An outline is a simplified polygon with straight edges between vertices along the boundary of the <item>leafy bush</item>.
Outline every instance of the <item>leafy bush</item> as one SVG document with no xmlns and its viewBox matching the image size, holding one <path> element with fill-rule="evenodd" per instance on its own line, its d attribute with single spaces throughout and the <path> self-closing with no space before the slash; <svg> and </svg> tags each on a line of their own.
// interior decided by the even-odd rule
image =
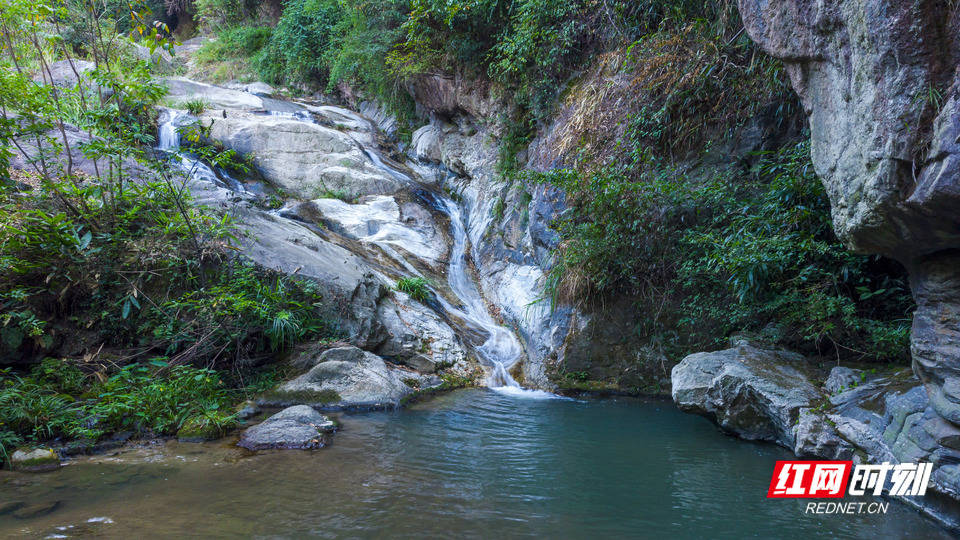
<svg viewBox="0 0 960 540">
<path fill-rule="evenodd" d="M 665 166 L 648 156 L 640 173 L 623 170 L 625 166 L 610 166 L 584 176 L 568 168 L 537 177 L 566 191 L 575 209 L 556 224 L 563 238 L 561 256 L 549 275 L 553 300 L 598 297 L 614 294 L 636 295 L 640 300 L 639 313 L 648 313 L 646 334 L 675 330 L 682 338 L 674 344 L 681 350 L 718 346 L 730 334 L 746 332 L 794 347 L 831 352 L 841 356 L 891 361 L 907 359 L 911 302 L 903 271 L 890 262 L 847 252 L 834 236 L 829 215 L 829 201 L 810 164 L 807 143 L 763 156 L 753 170 L 721 169 L 706 177 L 689 176 L 683 171 Z"/>
<path fill-rule="evenodd" d="M 182 106 L 185 109 L 191 114 L 196 116 L 202 114 L 206 109 L 208 105 L 206 101 L 202 99 L 197 99 L 193 100 L 190 100 L 183 103 Z"/>
<path fill-rule="evenodd" d="M 56 438 L 81 438 L 95 440 L 107 433 L 125 430 L 151 435 L 172 435 L 188 421 L 201 421 L 206 425 L 214 424 L 221 432 L 235 424 L 235 417 L 226 412 L 237 399 L 237 393 L 227 389 L 216 372 L 183 365 L 171 366 L 158 358 L 148 363 L 126 366 L 102 382 L 86 383 L 64 392 L 35 375 L 20 377 L 7 370 L 0 370 L 0 463 L 4 460 L 9 450 L 27 442 L 37 443 Z M 79 372 L 73 364 L 52 359 L 43 363 L 49 369 L 59 368 L 68 372 Z"/>
<path fill-rule="evenodd" d="M 325 64 L 325 56 L 328 52 L 334 28 L 341 21 L 342 13 L 336 0 L 293 0 L 287 3 L 282 16 L 272 34 L 271 38 L 255 61 L 258 71 L 265 80 L 272 83 L 301 83 L 313 80 L 326 84 L 328 70 Z"/>
<path fill-rule="evenodd" d="M 235 58 L 254 57 L 269 43 L 273 30 L 267 27 L 238 26 L 219 31 L 216 40 L 207 42 L 196 52 L 195 58 L 199 64 L 206 64 Z"/>
<path fill-rule="evenodd" d="M 396 289 L 409 295 L 410 297 L 419 302 L 426 302 L 431 298 L 430 283 L 428 280 L 422 277 L 405 277 L 398 280 Z"/>
<path fill-rule="evenodd" d="M 215 371 L 182 365 L 168 367 L 163 361 L 155 360 L 152 365 L 134 365 L 125 367 L 102 384 L 91 389 L 90 395 L 95 397 L 86 409 L 93 418 L 101 431 L 133 430 L 140 433 L 173 434 L 189 419 L 226 410 L 233 400 Z M 226 415 L 221 418 L 226 423 L 233 419 Z"/>
</svg>

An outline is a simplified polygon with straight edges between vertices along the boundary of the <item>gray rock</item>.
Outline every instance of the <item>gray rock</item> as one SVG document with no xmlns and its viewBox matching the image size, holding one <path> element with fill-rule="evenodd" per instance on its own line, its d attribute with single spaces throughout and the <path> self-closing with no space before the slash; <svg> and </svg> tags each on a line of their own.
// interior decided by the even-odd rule
<svg viewBox="0 0 960 540">
<path fill-rule="evenodd" d="M 37 82 L 61 88 L 71 88 L 76 87 L 79 81 L 84 85 L 95 91 L 97 85 L 93 85 L 87 74 L 95 69 L 95 63 L 84 60 L 74 59 L 72 60 L 62 60 L 50 63 L 47 70 L 41 70 L 34 79 Z M 81 77 L 78 79 L 77 74 Z"/>
<path fill-rule="evenodd" d="M 804 358 L 794 353 L 759 349 L 743 342 L 734 348 L 715 352 L 689 355 L 673 368 L 671 375 L 673 399 L 681 409 L 702 414 L 714 420 L 724 429 L 733 432 L 746 439 L 775 441 L 789 448 L 794 448 L 796 428 L 800 409 L 809 407 L 822 396 L 804 372 Z"/>
<path fill-rule="evenodd" d="M 960 79 L 956 57 L 960 39 L 955 22 L 946 22 L 940 4 L 915 0 L 739 0 L 740 11 L 747 32 L 765 51 L 782 60 L 810 118 L 812 160 L 830 198 L 835 231 L 843 241 L 856 250 L 893 256 L 908 266 L 918 306 L 914 319 L 912 342 L 914 370 L 929 392 L 931 406 L 948 421 L 960 425 L 960 260 L 956 254 L 960 241 L 955 215 L 960 199 Z"/>
<path fill-rule="evenodd" d="M 415 302 L 402 292 L 395 291 L 388 297 L 383 299 L 377 309 L 377 319 L 383 326 L 388 337 L 376 350 L 377 354 L 392 358 L 417 370 L 426 373 L 433 373 L 436 369 L 437 364 L 452 366 L 466 361 L 468 357 L 465 347 L 454 330 L 434 313 Z"/>
<path fill-rule="evenodd" d="M 109 162 L 105 157 L 98 160 L 87 157 L 82 150 L 83 146 L 95 140 L 89 134 L 70 124 L 65 124 L 66 143 L 69 147 L 69 157 L 62 135 L 58 129 L 49 130 L 45 135 L 55 140 L 60 145 L 59 154 L 50 156 L 51 147 L 42 137 L 39 143 L 35 138 L 25 137 L 18 139 L 18 147 L 13 148 L 14 154 L 10 163 L 11 168 L 36 172 L 31 161 L 39 157 L 42 150 L 46 155 L 47 168 L 54 175 L 65 173 L 69 163 L 74 174 L 80 172 L 93 178 L 99 174 L 105 177 L 109 174 Z M 122 173 L 125 178 L 144 179 L 151 176 L 151 172 L 134 159 L 129 157 L 122 160 Z M 115 175 L 117 170 L 115 166 L 113 170 Z"/>
<path fill-rule="evenodd" d="M 255 416 L 261 412 L 261 410 L 253 400 L 246 400 L 237 406 L 236 417 L 240 420 L 247 420 Z"/>
<path fill-rule="evenodd" d="M 380 103 L 375 101 L 364 101 L 359 104 L 359 111 L 365 117 L 373 121 L 378 130 L 387 137 L 392 139 L 396 137 L 398 126 L 395 116 L 390 113 L 387 107 Z"/>
<path fill-rule="evenodd" d="M 46 472 L 58 469 L 61 465 L 60 460 L 56 453 L 52 449 L 46 448 L 36 448 L 31 450 L 23 449 L 16 450 L 9 458 L 8 464 L 10 469 L 25 472 Z"/>
<path fill-rule="evenodd" d="M 402 398 L 410 393 L 411 389 L 402 381 L 402 377 L 395 370 L 388 367 L 382 359 L 374 354 L 362 351 L 353 346 L 327 350 L 321 355 L 318 363 L 305 374 L 284 384 L 263 400 L 267 403 L 307 403 L 321 408 L 334 410 L 351 409 L 377 409 L 397 406 Z"/>
<path fill-rule="evenodd" d="M 835 460 L 849 460 L 854 456 L 855 448 L 841 436 L 823 414 L 807 408 L 800 409 L 799 420 L 796 431 L 796 441 L 793 449 L 797 456 L 804 458 L 819 458 Z"/>
<path fill-rule="evenodd" d="M 138 44 L 133 44 L 133 53 L 138 59 L 149 62 L 155 71 L 161 73 L 170 73 L 174 71 L 173 59 L 168 51 L 158 48 L 154 52 L 150 52 L 149 48 Z"/>
<path fill-rule="evenodd" d="M 263 82 L 258 81 L 246 85 L 243 91 L 262 97 L 269 97 L 275 94 L 276 90 L 268 84 Z"/>
<path fill-rule="evenodd" d="M 836 394 L 860 384 L 865 378 L 862 370 L 854 369 L 841 366 L 837 366 L 832 369 L 828 377 L 824 383 L 824 390 L 829 394 Z"/>
<path fill-rule="evenodd" d="M 361 198 L 357 203 L 351 204 L 334 198 L 323 198 L 301 204 L 294 210 L 297 214 L 320 222 L 338 233 L 366 244 L 376 245 L 398 258 L 398 250 L 410 254 L 431 267 L 441 270 L 444 257 L 448 251 L 446 238 L 432 220 L 432 216 L 418 205 L 413 203 L 404 203 L 403 212 L 394 197 L 386 195 L 375 195 Z"/>
<path fill-rule="evenodd" d="M 350 199 L 372 194 L 394 194 L 402 188 L 400 181 L 376 167 L 350 135 L 335 129 L 282 116 L 268 116 L 230 111 L 207 110 L 201 117 L 201 122 L 210 127 L 210 137 L 241 154 L 251 156 L 256 167 L 265 179 L 288 194 L 303 199 L 324 197 L 331 193 Z M 260 101 L 260 105 L 250 108 L 259 108 L 264 102 L 251 94 L 239 93 Z M 229 108 L 239 109 L 244 104 L 238 103 Z"/>
<path fill-rule="evenodd" d="M 437 163 L 441 161 L 442 157 L 440 140 L 442 136 L 441 130 L 433 124 L 428 124 L 418 129 L 413 133 L 411 143 L 411 148 L 415 157 L 422 161 Z"/>
<path fill-rule="evenodd" d="M 264 102 L 262 98 L 246 92 L 221 87 L 195 81 L 181 77 L 168 77 L 162 80 L 168 89 L 167 99 L 180 103 L 192 100 L 202 100 L 212 109 L 247 110 L 264 110 Z"/>
<path fill-rule="evenodd" d="M 307 405 L 300 405 L 287 408 L 273 415 L 263 422 L 244 431 L 238 445 L 253 451 L 269 449 L 309 449 L 320 448 L 325 445 L 323 434 L 334 431 L 336 424 Z"/>
<path fill-rule="evenodd" d="M 344 333 L 350 336 L 351 342 L 361 347 L 374 347 L 385 339 L 383 326 L 376 318 L 378 303 L 386 292 L 386 287 L 361 258 L 340 246 L 324 240 L 303 224 L 251 208 L 233 207 L 230 211 L 237 219 L 244 234 L 241 240 L 242 253 L 251 260 L 267 268 L 315 280 L 326 289 L 331 300 L 335 300 L 338 310 L 331 314 L 331 320 L 338 320 Z"/>
</svg>

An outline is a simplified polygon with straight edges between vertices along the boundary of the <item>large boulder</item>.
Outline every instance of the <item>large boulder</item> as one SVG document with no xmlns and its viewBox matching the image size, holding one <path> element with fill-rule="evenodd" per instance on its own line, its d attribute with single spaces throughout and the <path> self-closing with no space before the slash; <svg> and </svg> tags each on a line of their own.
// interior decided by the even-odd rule
<svg viewBox="0 0 960 540">
<path fill-rule="evenodd" d="M 225 88 L 195 81 L 182 77 L 168 77 L 163 80 L 168 89 L 167 99 L 173 102 L 182 103 L 195 100 L 203 101 L 207 106 L 213 109 L 246 110 L 264 110 L 264 99 L 249 92 Z"/>
<path fill-rule="evenodd" d="M 960 200 L 960 24 L 944 3 L 921 0 L 738 0 L 747 33 L 768 53 L 782 59 L 810 118 L 812 161 L 830 196 L 835 231 L 853 249 L 896 257 L 908 267 L 918 307 L 914 320 L 912 351 L 915 371 L 928 390 L 932 407 L 947 420 L 960 426 L 960 267 L 960 231 L 955 213 Z"/>
<path fill-rule="evenodd" d="M 255 165 L 264 178 L 288 194 L 304 200 L 334 195 L 348 199 L 371 194 L 394 194 L 403 187 L 400 181 L 375 166 L 357 142 L 344 132 L 291 117 L 209 110 L 200 118 L 204 125 L 210 126 L 210 137 L 241 154 L 251 156 Z"/>
<path fill-rule="evenodd" d="M 823 397 L 805 373 L 805 359 L 801 356 L 790 352 L 761 349 L 741 341 L 731 349 L 689 355 L 673 368 L 671 375 L 673 399 L 682 410 L 699 413 L 715 421 L 724 429 L 747 439 L 774 441 L 793 449 L 800 409 L 811 405 Z"/>
<path fill-rule="evenodd" d="M 320 448 L 325 445 L 325 434 L 333 432 L 336 427 L 335 423 L 309 406 L 301 405 L 287 408 L 273 415 L 263 422 L 245 430 L 240 439 L 238 445 L 252 451 L 271 449 L 311 449 Z"/>
<path fill-rule="evenodd" d="M 18 138 L 10 163 L 10 168 L 35 172 L 41 167 L 37 161 L 41 156 L 45 157 L 47 169 L 52 176 L 66 174 L 68 167 L 72 167 L 71 172 L 75 174 L 79 173 L 91 177 L 101 176 L 105 178 L 110 174 L 122 174 L 125 179 L 145 179 L 151 176 L 152 172 L 131 157 L 124 157 L 119 168 L 106 158 L 94 159 L 87 156 L 84 152 L 84 147 L 98 140 L 75 126 L 65 123 L 63 133 L 58 129 L 52 129 L 40 138 L 26 136 Z M 50 152 L 53 148 L 47 141 L 53 139 L 59 147 L 56 153 Z"/>
<path fill-rule="evenodd" d="M 282 385 L 275 391 L 264 398 L 266 404 L 276 404 L 303 403 L 327 410 L 358 409 L 375 409 L 390 408 L 399 405 L 401 399 L 412 392 L 411 387 L 404 383 L 398 371 L 388 367 L 384 361 L 376 355 L 353 347 L 341 347 L 327 350 L 319 356 L 317 364 L 306 373 Z"/>
<path fill-rule="evenodd" d="M 88 74 L 96 68 L 95 64 L 90 61 L 75 59 L 69 60 L 62 60 L 50 63 L 45 70 L 41 70 L 34 78 L 35 82 L 54 86 L 60 88 L 73 88 L 77 86 L 78 82 L 95 90 L 96 86 L 92 82 Z"/>
<path fill-rule="evenodd" d="M 394 291 L 391 296 L 384 299 L 378 306 L 377 317 L 383 326 L 388 337 L 376 350 L 377 354 L 392 358 L 421 372 L 432 373 L 440 367 L 451 367 L 466 361 L 468 356 L 461 340 L 453 329 L 433 312 L 420 306 L 402 292 Z"/>
</svg>

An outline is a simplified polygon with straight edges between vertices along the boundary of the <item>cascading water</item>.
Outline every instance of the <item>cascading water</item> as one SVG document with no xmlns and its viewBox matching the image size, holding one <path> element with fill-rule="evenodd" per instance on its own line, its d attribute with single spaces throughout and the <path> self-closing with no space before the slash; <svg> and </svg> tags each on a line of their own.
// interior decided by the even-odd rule
<svg viewBox="0 0 960 540">
<path fill-rule="evenodd" d="M 488 381 L 490 387 L 510 387 L 519 388 L 519 384 L 512 378 L 507 369 L 517 361 L 522 353 L 521 347 L 514 334 L 494 321 L 470 276 L 466 258 L 467 240 L 466 221 L 459 206 L 450 199 L 444 198 L 443 203 L 450 218 L 453 237 L 448 275 L 448 282 L 453 292 L 461 301 L 467 318 L 488 333 L 488 338 L 477 350 L 491 364 L 493 369 Z"/>
<path fill-rule="evenodd" d="M 467 251 L 469 244 L 469 236 L 467 230 L 468 219 L 459 205 L 448 197 L 438 197 L 440 203 L 438 207 L 450 217 L 453 241 L 448 269 L 448 283 L 452 291 L 461 303 L 459 307 L 451 305 L 441 297 L 438 298 L 445 309 L 456 314 L 469 323 L 487 333 L 487 340 L 476 350 L 490 365 L 492 370 L 487 382 L 491 388 L 521 390 L 520 386 L 507 371 L 519 359 L 523 352 L 521 346 L 513 332 L 496 323 L 490 314 L 480 293 L 471 276 L 467 261 Z M 397 179 L 412 185 L 419 185 L 410 176 L 387 163 L 375 149 L 363 148 L 366 154 L 376 166 Z"/>
<path fill-rule="evenodd" d="M 467 255 L 470 242 L 468 214 L 456 202 L 447 197 L 437 197 L 439 203 L 435 206 L 450 217 L 453 241 L 448 272 L 448 285 L 459 301 L 460 306 L 454 306 L 441 296 L 437 297 L 445 310 L 455 315 L 470 325 L 486 333 L 487 338 L 477 349 L 478 354 L 492 367 L 487 383 L 490 388 L 506 392 L 550 396 L 544 392 L 523 390 L 507 370 L 516 363 L 523 353 L 522 347 L 513 332 L 496 323 L 490 314 L 477 286 L 472 279 L 467 261 Z M 177 129 L 191 118 L 187 112 L 168 109 L 163 112 L 159 128 L 158 149 L 171 153 L 179 148 L 180 138 Z M 408 175 L 387 163 L 377 150 L 357 141 L 373 164 L 395 178 L 420 189 L 425 188 Z M 225 183 L 210 168 L 196 160 L 181 158 L 180 166 L 193 178 L 218 184 Z M 270 115 L 284 117 L 306 122 L 314 122 L 309 114 L 269 111 Z M 337 111 L 347 118 L 357 122 L 370 123 L 351 111 Z M 236 191 L 243 191 L 243 185 L 227 176 L 227 187 Z"/>
<path fill-rule="evenodd" d="M 157 149 L 164 152 L 172 153 L 178 150 L 180 146 L 180 135 L 178 129 L 191 121 L 191 115 L 185 111 L 174 109 L 163 109 L 160 116 L 160 121 L 158 129 L 158 142 Z M 237 192 L 245 191 L 243 184 L 223 172 L 218 176 L 215 171 L 204 163 L 197 159 L 191 159 L 185 156 L 180 156 L 177 163 L 188 176 L 196 180 L 205 181 L 220 185 Z"/>
<path fill-rule="evenodd" d="M 180 137 L 178 129 L 186 120 L 190 116 L 187 112 L 174 109 L 164 109 L 161 115 L 161 120 L 158 131 L 158 150 L 169 152 L 177 149 L 180 144 Z"/>
</svg>

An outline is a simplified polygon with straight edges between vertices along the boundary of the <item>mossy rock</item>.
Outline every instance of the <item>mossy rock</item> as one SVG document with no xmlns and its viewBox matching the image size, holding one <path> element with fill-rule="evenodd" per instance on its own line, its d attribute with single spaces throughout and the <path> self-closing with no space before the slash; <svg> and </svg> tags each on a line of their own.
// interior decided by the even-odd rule
<svg viewBox="0 0 960 540">
<path fill-rule="evenodd" d="M 180 442 L 201 442 L 219 439 L 224 436 L 224 429 L 219 425 L 203 417 L 195 417 L 187 420 L 177 432 L 177 437 Z"/>
<path fill-rule="evenodd" d="M 8 465 L 11 470 L 26 472 L 46 472 L 58 469 L 61 464 L 59 456 L 51 449 L 47 448 L 22 448 L 15 451 L 10 457 L 8 461 Z"/>
</svg>

